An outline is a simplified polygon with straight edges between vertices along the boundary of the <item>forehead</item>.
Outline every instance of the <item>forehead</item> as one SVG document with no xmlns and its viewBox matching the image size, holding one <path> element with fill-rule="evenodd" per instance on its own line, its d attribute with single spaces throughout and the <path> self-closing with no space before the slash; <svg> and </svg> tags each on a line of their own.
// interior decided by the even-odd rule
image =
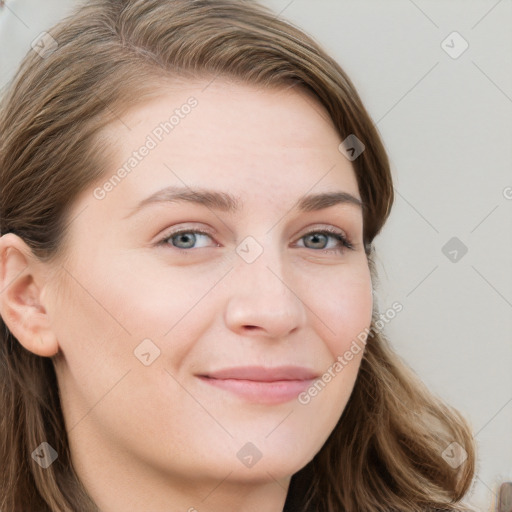
<svg viewBox="0 0 512 512">
<path fill-rule="evenodd" d="M 338 150 L 341 139 L 325 109 L 311 94 L 298 87 L 265 88 L 235 83 L 218 78 L 212 82 L 173 83 L 161 88 L 160 95 L 127 111 L 118 122 L 113 123 L 104 131 L 112 142 L 115 153 L 110 166 L 113 173 L 123 165 L 127 171 L 119 187 L 125 191 L 123 198 L 128 200 L 149 195 L 163 187 L 175 185 L 229 190 L 238 196 L 244 197 L 263 190 L 268 201 L 281 202 L 284 195 L 296 196 L 306 194 L 310 189 L 317 188 L 321 191 L 339 189 L 359 197 L 354 171 L 351 164 Z"/>
<path fill-rule="evenodd" d="M 226 143 L 243 142 L 243 150 L 250 153 L 252 148 L 261 152 L 278 142 L 286 147 L 295 147 L 330 144 L 339 138 L 328 113 L 310 91 L 300 86 L 264 87 L 237 83 L 216 77 L 212 82 L 179 82 L 166 85 L 158 83 L 158 91 L 150 99 L 129 109 L 106 129 L 107 133 L 120 141 L 133 144 L 142 132 L 148 133 L 172 119 L 172 137 L 166 137 L 165 144 L 172 144 L 174 140 L 193 145 L 199 142 L 211 143 L 208 149 L 221 148 L 225 151 L 228 147 Z M 196 105 L 192 109 L 188 105 L 192 98 Z M 254 146 L 256 142 L 260 143 L 259 147 Z M 254 144 L 249 143 L 254 137 Z M 279 140 L 274 139 L 278 133 Z"/>
</svg>

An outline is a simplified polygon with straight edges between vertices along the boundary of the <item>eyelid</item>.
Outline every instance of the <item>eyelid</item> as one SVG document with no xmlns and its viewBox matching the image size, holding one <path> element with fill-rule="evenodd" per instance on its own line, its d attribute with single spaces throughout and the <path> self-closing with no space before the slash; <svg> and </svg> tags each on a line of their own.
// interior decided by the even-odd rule
<svg viewBox="0 0 512 512">
<path fill-rule="evenodd" d="M 348 239 L 347 233 L 342 229 L 329 224 L 313 224 L 302 229 L 301 231 L 301 236 L 297 238 L 301 238 L 304 236 L 313 232 L 327 231 L 331 233 L 342 235 L 344 238 Z"/>
</svg>

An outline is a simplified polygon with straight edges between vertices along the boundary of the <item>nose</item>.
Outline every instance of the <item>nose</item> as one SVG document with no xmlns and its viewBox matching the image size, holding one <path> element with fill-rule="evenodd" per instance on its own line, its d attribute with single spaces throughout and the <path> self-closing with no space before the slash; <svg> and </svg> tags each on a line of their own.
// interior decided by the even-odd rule
<svg viewBox="0 0 512 512">
<path fill-rule="evenodd" d="M 237 261 L 231 275 L 227 305 L 225 311 L 225 322 L 228 328 L 239 335 L 248 335 L 265 336 L 271 338 L 283 338 L 301 328 L 306 323 L 306 313 L 298 285 L 290 278 L 286 279 L 283 270 L 283 264 L 279 256 L 271 257 L 269 251 L 265 251 L 255 262 L 247 263 L 241 259 Z"/>
</svg>

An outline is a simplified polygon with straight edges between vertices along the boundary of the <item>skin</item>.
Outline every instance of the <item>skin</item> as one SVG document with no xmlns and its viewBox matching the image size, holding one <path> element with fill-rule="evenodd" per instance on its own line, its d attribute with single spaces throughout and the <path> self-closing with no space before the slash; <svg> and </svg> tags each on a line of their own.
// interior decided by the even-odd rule
<svg viewBox="0 0 512 512">
<path fill-rule="evenodd" d="M 295 399 L 275 404 L 258 403 L 201 382 L 195 374 L 228 367 L 247 365 L 300 365 L 322 375 L 370 323 L 372 306 L 371 279 L 363 244 L 363 220 L 361 208 L 345 203 L 305 214 L 292 208 L 304 194 L 341 191 L 360 197 L 352 164 L 337 150 L 341 140 L 323 107 L 299 88 L 263 89 L 217 79 L 205 89 L 207 82 L 172 84 L 158 97 L 135 108 L 104 130 L 116 150 L 107 176 L 84 191 L 73 203 L 67 244 L 57 261 L 41 263 L 18 237 L 9 233 L 0 238 L 1 278 L 0 311 L 11 331 L 26 349 L 54 360 L 73 463 L 89 494 L 104 512 L 126 511 L 279 512 L 283 507 L 291 476 L 307 464 L 321 448 L 338 421 L 352 391 L 359 368 L 362 351 L 306 406 Z M 104 183 L 145 140 L 149 132 L 192 95 L 199 104 L 102 200 L 94 198 L 94 189 Z M 154 203 L 128 216 L 139 202 L 164 187 L 185 185 L 233 193 L 244 204 L 239 212 L 225 212 L 182 202 Z M 184 246 L 182 238 L 169 239 L 171 228 L 208 228 L 212 236 L 198 235 L 195 247 L 179 251 L 172 243 Z M 348 250 L 331 237 L 313 242 L 304 234 L 330 226 L 346 235 L 355 248 Z M 263 247 L 263 253 L 250 264 L 239 256 L 235 248 L 249 235 Z M 160 349 L 160 356 L 147 367 L 133 354 L 143 339 L 149 339 Z M 260 460 L 248 469 L 236 454 L 249 441 L 263 454 Z"/>
</svg>

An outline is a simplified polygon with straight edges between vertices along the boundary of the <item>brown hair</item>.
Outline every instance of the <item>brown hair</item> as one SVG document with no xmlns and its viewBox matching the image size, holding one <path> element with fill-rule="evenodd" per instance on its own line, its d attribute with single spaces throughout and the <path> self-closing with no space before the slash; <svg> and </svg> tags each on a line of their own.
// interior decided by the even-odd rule
<svg viewBox="0 0 512 512">
<path fill-rule="evenodd" d="M 30 50 L 0 104 L 0 234 L 11 232 L 20 236 L 40 259 L 50 260 L 63 252 L 69 208 L 79 193 L 108 171 L 109 145 L 99 136 L 102 129 L 157 90 L 157 85 L 176 78 L 222 77 L 263 87 L 298 85 L 313 94 L 327 110 L 342 140 L 352 134 L 365 143 L 365 151 L 352 162 L 364 206 L 364 238 L 372 279 L 376 279 L 371 243 L 384 225 L 393 203 L 393 187 L 388 159 L 383 144 L 350 79 L 333 59 L 310 37 L 251 0 L 91 0 L 49 32 L 56 43 L 44 56 Z M 299 505 L 296 510 L 368 512 L 389 511 L 464 510 L 460 502 L 470 486 L 474 472 L 475 456 L 471 431 L 459 413 L 431 394 L 393 351 L 376 325 L 376 311 L 353 393 L 335 429 L 314 459 L 293 477 L 290 491 Z M 0 508 L 3 512 L 28 511 L 91 512 L 97 510 L 73 470 L 52 359 L 38 356 L 21 347 L 0 317 Z M 32 460 L 31 452 L 45 440 L 58 452 L 58 460 L 45 470 Z M 467 450 L 467 460 L 455 470 L 446 463 L 441 454 L 454 440 Z"/>
</svg>

